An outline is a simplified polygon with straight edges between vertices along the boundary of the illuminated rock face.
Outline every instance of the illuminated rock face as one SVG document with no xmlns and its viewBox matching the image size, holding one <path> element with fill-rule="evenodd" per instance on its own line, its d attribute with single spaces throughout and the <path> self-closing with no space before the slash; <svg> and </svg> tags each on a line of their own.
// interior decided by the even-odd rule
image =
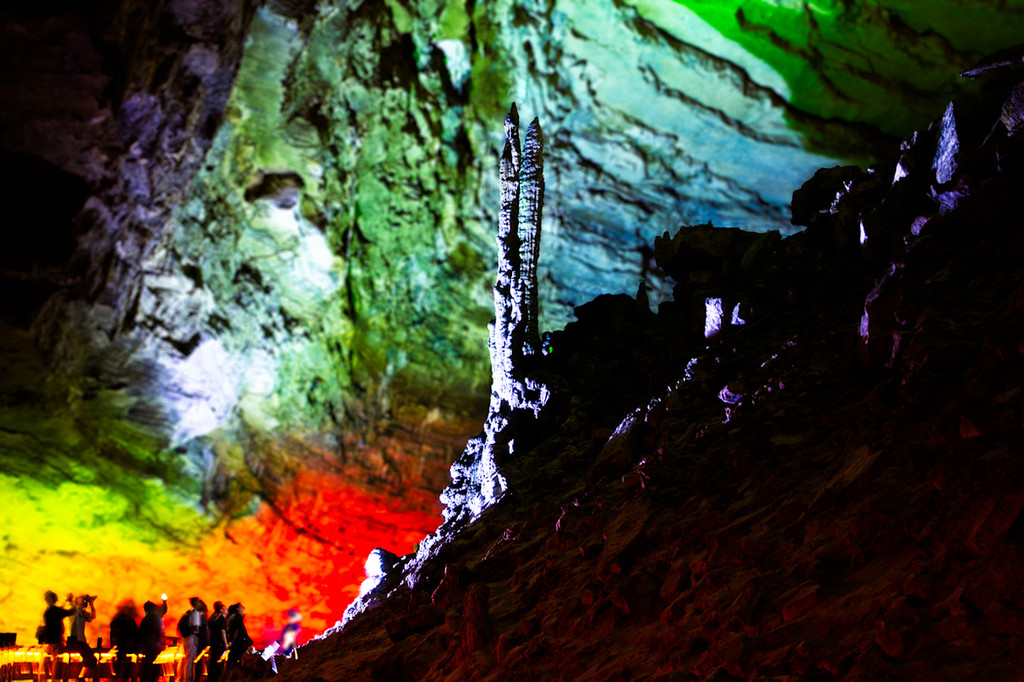
<svg viewBox="0 0 1024 682">
<path fill-rule="evenodd" d="M 534 119 L 527 131 L 525 145 L 521 148 L 518 112 L 514 102 L 505 120 L 505 143 L 499 166 L 499 197 L 497 278 L 493 289 L 495 318 L 489 326 L 489 348 L 492 366 L 491 401 L 481 436 L 470 439 L 464 451 L 451 468 L 451 484 L 441 492 L 440 501 L 445 505 L 443 525 L 420 543 L 416 555 L 404 557 L 401 561 L 378 547 L 367 560 L 366 579 L 357 599 L 347 608 L 339 628 L 364 611 L 378 605 L 403 579 L 406 584 L 414 583 L 426 562 L 457 533 L 499 500 L 508 487 L 500 466 L 515 457 L 517 441 L 529 424 L 537 419 L 551 396 L 549 388 L 534 375 L 540 354 L 540 339 L 537 329 L 537 263 L 539 256 L 544 187 L 543 174 L 543 139 L 539 121 Z M 381 564 L 381 555 L 389 560 Z"/>
<path fill-rule="evenodd" d="M 545 408 L 560 418 L 536 425 L 534 443 L 502 466 L 511 492 L 434 550 L 411 580 L 338 633 L 305 649 L 300 659 L 281 669 L 280 682 L 315 679 L 840 679 L 844 680 L 994 678 L 1024 665 L 1019 639 L 1024 584 L 1024 476 L 1021 374 L 1024 369 L 1024 215 L 1024 133 L 1016 126 L 1021 110 L 1019 65 L 1002 85 L 993 73 L 994 98 L 962 102 L 949 111 L 904 144 L 899 160 L 880 163 L 870 171 L 843 169 L 817 174 L 799 193 L 797 214 L 811 219 L 807 231 L 787 237 L 690 226 L 657 243 L 658 262 L 676 277 L 675 300 L 652 313 L 640 296 L 603 296 L 577 309 L 578 320 L 553 335 L 542 367 L 558 389 Z M 750 303 L 745 325 L 723 326 L 706 339 L 706 305 L 721 322 L 729 297 Z M 954 170 L 945 160 L 952 146 L 959 149 Z M 868 335 L 857 333 L 864 312 Z"/>
<path fill-rule="evenodd" d="M 510 99 L 546 122 L 547 152 L 546 258 L 539 265 L 541 328 L 556 328 L 571 318 L 571 308 L 605 292 L 633 292 L 642 278 L 655 305 L 670 295 L 671 284 L 652 264 L 650 245 L 663 232 L 702 222 L 792 233 L 788 207 L 791 193 L 819 167 L 866 160 L 886 141 L 925 121 L 959 89 L 954 71 L 971 63 L 985 40 L 965 26 L 989 21 L 988 10 L 946 3 L 929 15 L 911 6 L 818 4 L 812 18 L 773 3 L 680 3 L 674 2 L 578 3 L 541 1 L 477 3 L 470 13 L 457 2 L 329 5 L 305 25 L 309 42 L 285 73 L 287 126 L 312 126 L 326 150 L 303 152 L 318 170 L 304 173 L 307 213 L 325 217 L 329 238 L 344 261 L 346 298 L 342 301 L 352 383 L 373 387 L 364 404 L 380 406 L 379 385 L 391 410 L 419 414 L 439 385 L 464 407 L 486 394 L 483 320 L 489 319 L 496 180 L 490 171 L 504 141 L 488 127 Z M 966 14 L 962 25 L 946 19 L 953 10 Z M 1014 10 L 1000 22 L 1024 21 Z M 1010 31 L 989 39 L 1011 42 Z M 382 356 L 380 347 L 403 350 Z"/>
<path fill-rule="evenodd" d="M 201 110 L 186 114 L 142 91 L 126 93 L 116 133 L 132 151 L 119 163 L 118 191 L 91 201 L 79 222 L 97 225 L 79 244 L 80 283 L 91 298 L 65 288 L 40 322 L 41 336 L 61 364 L 75 367 L 72 384 L 96 375 L 101 396 L 85 405 L 142 434 L 140 448 L 182 445 L 191 452 L 189 469 L 201 469 L 210 453 L 189 445 L 216 432 L 230 442 L 285 429 L 300 438 L 325 431 L 374 432 L 395 421 L 418 426 L 483 410 L 486 391 L 485 321 L 489 318 L 495 181 L 488 169 L 501 144 L 485 125 L 511 96 L 548 122 L 550 176 L 546 227 L 548 256 L 538 270 L 543 326 L 560 326 L 574 307 L 605 291 L 633 291 L 642 278 L 655 305 L 669 295 L 670 284 L 651 262 L 650 242 L 664 231 L 700 221 L 788 231 L 789 194 L 817 167 L 864 154 L 953 91 L 950 65 L 968 64 L 971 54 L 1007 40 L 1020 16 L 1004 9 L 998 31 L 976 32 L 989 10 L 946 3 L 928 12 L 900 5 L 815 6 L 810 25 L 801 13 L 760 2 L 739 6 L 647 0 L 627 3 L 494 2 L 468 10 L 455 2 L 396 2 L 306 8 L 293 4 L 272 5 L 258 15 L 223 128 Z M 186 46 L 169 80 L 208 82 L 202 102 L 224 106 L 233 73 L 202 46 Z M 103 162 L 62 143 L 37 153 L 98 184 Z M 201 19 L 211 27 L 232 26 L 212 14 Z M 195 24 L 184 4 L 169 13 Z M 159 161 L 180 158 L 170 175 Z M 212 151 L 201 169 L 197 161 L 212 140 Z M 54 273 L 49 287 L 60 287 L 67 275 Z M 206 28 L 203 43 L 215 43 L 215 28 Z M 947 21 L 953 8 L 964 14 L 959 22 Z M 190 197 L 180 201 L 198 169 Z M 854 47 L 835 48 L 845 35 Z"/>
<path fill-rule="evenodd" d="M 167 540 L 187 555 L 215 524 L 257 512 L 266 532 L 280 539 L 268 501 L 286 499 L 309 469 L 348 496 L 347 481 L 370 495 L 416 492 L 412 516 L 392 519 L 385 534 L 403 543 L 435 513 L 431 497 L 447 483 L 447 471 L 488 406 L 487 322 L 491 318 L 497 183 L 493 170 L 504 141 L 493 125 L 512 98 L 546 122 L 548 170 L 544 260 L 538 266 L 537 320 L 541 328 L 562 326 L 575 307 L 606 291 L 632 292 L 642 278 L 654 304 L 666 299 L 672 285 L 652 263 L 653 237 L 697 221 L 787 231 L 789 193 L 819 166 L 862 159 L 886 136 L 905 133 L 953 94 L 951 74 L 979 53 L 1014 42 L 1022 27 L 1019 9 L 974 3 L 816 3 L 806 16 L 775 3 L 498 1 L 270 2 L 257 12 L 252 2 L 127 1 L 46 9 L 24 4 L 0 9 L 5 29 L 0 137 L 9 241 L 1 248 L 4 333 L 0 367 L 2 487 L 22 528 L 11 556 L 60 577 L 64 560 L 49 547 L 46 507 L 57 500 L 105 498 L 109 505 L 89 519 L 61 520 L 60 540 L 106 571 L 125 555 L 141 562 L 149 543 Z M 32 597 L 6 611 L 34 614 Z M 155 574 L 173 577 L 174 553 Z M 99 546 L 115 546 L 108 557 L 91 554 Z M 364 540 L 350 550 L 362 561 Z"/>
<path fill-rule="evenodd" d="M 470 441 L 461 458 L 451 467 L 452 483 L 442 494 L 446 522 L 453 525 L 475 518 L 506 491 L 507 483 L 500 470 L 501 463 L 514 456 L 517 431 L 528 419 L 536 419 L 551 395 L 549 388 L 530 371 L 530 360 L 540 355 L 540 339 L 537 327 L 537 267 L 540 246 L 544 188 L 542 132 L 537 118 L 530 125 L 521 151 L 518 114 L 514 103 L 505 123 L 506 141 L 500 163 L 497 278 L 494 287 L 495 320 L 490 325 L 489 347 L 492 369 L 491 399 L 483 435 Z"/>
</svg>

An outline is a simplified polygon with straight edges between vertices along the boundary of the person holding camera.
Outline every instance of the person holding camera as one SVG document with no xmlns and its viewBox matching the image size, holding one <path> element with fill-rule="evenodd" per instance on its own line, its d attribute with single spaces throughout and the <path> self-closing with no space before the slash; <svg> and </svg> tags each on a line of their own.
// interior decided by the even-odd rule
<svg viewBox="0 0 1024 682">
<path fill-rule="evenodd" d="M 84 669 L 95 672 L 97 665 L 97 659 L 88 643 L 85 633 L 85 623 L 90 622 L 96 618 L 95 604 L 96 596 L 85 594 L 74 598 L 72 594 L 68 594 L 66 601 L 70 606 L 71 615 L 69 617 L 70 625 L 65 650 L 78 653 L 82 657 Z"/>
<path fill-rule="evenodd" d="M 95 605 L 96 596 L 87 594 L 76 597 L 69 593 L 66 599 L 66 603 L 70 604 L 73 612 L 69 617 L 70 623 L 68 639 L 76 639 L 82 642 L 88 642 L 85 633 L 85 623 L 90 622 L 95 619 L 96 614 Z"/>
<path fill-rule="evenodd" d="M 59 649 L 63 647 L 64 641 L 64 619 L 74 614 L 73 610 L 57 606 L 58 595 L 54 592 L 49 590 L 44 593 L 44 598 L 47 605 L 43 615 L 43 624 L 37 631 L 37 638 L 39 643 L 53 646 Z"/>
</svg>

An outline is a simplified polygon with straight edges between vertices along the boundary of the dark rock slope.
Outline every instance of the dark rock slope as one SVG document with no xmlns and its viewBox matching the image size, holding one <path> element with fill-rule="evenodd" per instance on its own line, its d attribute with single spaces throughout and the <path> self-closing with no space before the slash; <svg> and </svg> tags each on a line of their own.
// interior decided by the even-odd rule
<svg viewBox="0 0 1024 682">
<path fill-rule="evenodd" d="M 463 531 L 436 546 L 413 582 L 282 666 L 279 680 L 528 679 L 837 679 L 852 680 L 1019 679 L 1024 665 L 1024 479 L 1021 374 L 1024 367 L 1024 238 L 1019 188 L 1024 180 L 1021 86 L 1003 88 L 1000 98 L 962 103 L 904 143 L 899 163 L 871 168 L 822 170 L 794 197 L 794 216 L 808 229 L 789 238 L 691 226 L 655 244 L 658 262 L 679 281 L 674 300 L 651 312 L 643 295 L 602 297 L 577 309 L 578 320 L 550 338 L 545 370 L 554 395 L 539 419 L 518 434 L 529 451 L 503 466 L 509 492 Z M 982 78 L 1020 78 L 1004 68 Z"/>
</svg>

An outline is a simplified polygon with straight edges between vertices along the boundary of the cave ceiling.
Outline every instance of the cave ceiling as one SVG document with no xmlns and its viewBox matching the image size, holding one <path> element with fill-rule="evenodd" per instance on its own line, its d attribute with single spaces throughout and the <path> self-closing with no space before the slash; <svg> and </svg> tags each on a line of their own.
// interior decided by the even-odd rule
<svg viewBox="0 0 1024 682">
<path fill-rule="evenodd" d="M 696 0 L 302 2 L 124 2 L 12 4 L 0 11 L 5 31 L 0 143 L 5 173 L 6 232 L 0 434 L 0 488 L 6 492 L 4 577 L 39 566 L 27 588 L 7 595 L 3 626 L 30 631 L 40 592 L 62 576 L 70 555 L 82 572 L 75 588 L 143 600 L 163 581 L 179 590 L 220 589 L 241 580 L 266 611 L 313 603 L 313 627 L 333 622 L 353 595 L 367 550 L 388 541 L 401 554 L 440 516 L 436 499 L 450 464 L 486 413 L 490 374 L 486 343 L 492 304 L 501 123 L 510 100 L 545 125 L 547 184 L 539 280 L 541 329 L 560 329 L 579 305 L 602 293 L 633 292 L 645 280 L 653 305 L 670 297 L 673 282 L 653 265 L 653 239 L 682 226 L 708 223 L 790 234 L 790 196 L 818 167 L 869 163 L 972 86 L 955 75 L 987 53 L 1014 44 L 1024 27 L 1024 2 L 707 2 Z M 221 556 L 233 557 L 232 573 L 211 579 Z M 322 568 L 295 569 L 296 553 Z M 147 569 L 125 579 L 126 563 Z"/>
</svg>

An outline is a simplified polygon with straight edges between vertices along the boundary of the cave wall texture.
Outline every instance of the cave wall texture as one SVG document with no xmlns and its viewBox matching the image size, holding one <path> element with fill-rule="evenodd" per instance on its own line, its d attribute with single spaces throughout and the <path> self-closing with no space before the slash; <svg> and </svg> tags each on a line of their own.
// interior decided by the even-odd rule
<svg viewBox="0 0 1024 682">
<path fill-rule="evenodd" d="M 790 233 L 790 194 L 820 166 L 869 162 L 971 85 L 954 76 L 984 54 L 1014 43 L 1024 24 L 1024 5 L 1010 2 L 673 2 L 669 0 L 344 2 L 184 0 L 102 2 L 5 4 L 0 120 L 7 244 L 0 256 L 5 290 L 0 378 L 0 488 L 4 495 L 3 628 L 31 633 L 44 589 L 96 591 L 106 604 L 172 590 L 247 599 L 268 623 L 294 603 L 309 609 L 311 630 L 335 622 L 356 591 L 365 554 L 377 544 L 402 554 L 436 524 L 447 468 L 483 418 L 488 400 L 487 322 L 491 319 L 501 122 L 510 100 L 545 123 L 547 190 L 540 283 L 542 329 L 561 328 L 576 307 L 604 292 L 631 292 L 645 279 L 654 304 L 671 297 L 672 281 L 653 264 L 653 239 L 680 226 L 707 222 Z"/>
</svg>

